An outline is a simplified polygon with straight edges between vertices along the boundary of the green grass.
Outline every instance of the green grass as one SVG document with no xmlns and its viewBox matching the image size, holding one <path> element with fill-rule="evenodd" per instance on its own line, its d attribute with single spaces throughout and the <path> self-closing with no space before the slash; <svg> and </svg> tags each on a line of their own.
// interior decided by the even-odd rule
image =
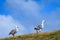
<svg viewBox="0 0 60 40">
<path fill-rule="evenodd" d="M 37 34 L 37 33 L 28 34 L 19 36 L 17 36 L 14 38 L 12 37 L 0 39 L 1 40 L 60 40 L 60 30 L 56 31 L 48 32 L 41 32 Z"/>
</svg>

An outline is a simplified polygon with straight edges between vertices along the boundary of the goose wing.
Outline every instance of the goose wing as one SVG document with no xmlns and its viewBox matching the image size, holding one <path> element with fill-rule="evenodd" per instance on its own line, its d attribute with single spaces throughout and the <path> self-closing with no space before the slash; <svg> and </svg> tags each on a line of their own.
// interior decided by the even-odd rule
<svg viewBox="0 0 60 40">
<path fill-rule="evenodd" d="M 8 34 L 10 35 L 11 34 L 15 34 L 17 32 L 16 29 L 12 29 L 14 30 L 10 30 L 12 31 Z"/>
</svg>

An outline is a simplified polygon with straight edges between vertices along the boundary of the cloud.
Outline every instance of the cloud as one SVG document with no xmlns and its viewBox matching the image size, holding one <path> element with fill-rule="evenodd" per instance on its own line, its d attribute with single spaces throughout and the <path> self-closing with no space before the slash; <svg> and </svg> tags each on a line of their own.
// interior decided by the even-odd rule
<svg viewBox="0 0 60 40">
<path fill-rule="evenodd" d="M 41 13 L 39 12 L 43 9 L 43 5 L 38 5 L 35 1 L 29 0 L 27 2 L 24 0 L 6 0 L 5 7 L 6 7 L 6 11 L 8 11 L 12 17 L 17 19 L 17 21 L 18 19 L 20 23 L 21 22 L 28 27 L 33 24 L 34 23 L 35 25 L 35 21 L 37 25 L 38 21 L 40 24 L 39 20 L 40 22 L 42 18 L 43 20 Z M 28 26 L 27 25 L 28 23 Z M 31 27 L 32 29 L 32 26 Z"/>
<path fill-rule="evenodd" d="M 8 15 L 9 16 L 1 15 L 0 16 L 0 37 L 6 37 L 10 35 L 8 35 L 11 30 L 15 28 L 16 25 L 18 25 L 19 29 L 19 33 L 17 34 L 24 34 L 23 31 L 25 31 L 25 27 L 20 23 L 15 20 L 10 16 Z"/>
<path fill-rule="evenodd" d="M 43 1 L 41 1 L 41 4 L 37 4 L 37 2 L 36 1 L 28 0 L 27 1 L 26 0 L 6 0 L 6 2 L 5 2 L 5 9 L 12 16 L 12 18 L 15 18 L 18 19 L 19 21 L 18 21 L 19 23 L 18 24 L 21 22 L 22 24 L 24 24 L 25 27 L 28 28 L 27 31 L 29 33 L 35 30 L 33 30 L 33 27 L 35 27 L 36 26 L 36 24 L 40 24 L 42 19 L 46 19 L 46 26 L 45 27 L 46 29 L 43 30 L 46 31 L 48 30 L 49 31 L 50 30 L 58 29 L 59 27 L 58 25 L 60 24 L 59 22 L 60 19 L 56 19 L 59 18 L 60 15 L 59 14 L 57 15 L 57 9 L 58 11 L 60 10 L 57 6 L 56 1 L 52 1 L 52 0 L 46 0 L 47 1 L 43 0 Z M 52 3 L 53 3 L 53 6 L 52 6 Z M 26 33 L 25 31 L 24 33 Z M 52 27 L 54 27 L 52 28 Z M 58 1 L 59 2 L 59 1 Z M 54 2 L 55 2 L 55 3 Z M 56 4 L 56 5 L 55 4 Z M 54 5 L 55 5 L 55 6 Z M 58 8 L 58 9 L 57 8 Z M 54 10 L 53 10 L 54 9 Z M 58 27 L 57 26 L 58 26 Z"/>
<path fill-rule="evenodd" d="M 39 16 L 40 10 L 44 7 L 42 5 L 38 5 L 35 1 L 29 0 L 27 1 L 29 2 L 25 2 L 25 0 L 6 0 L 6 4 L 7 10 L 10 10 L 10 13 L 11 11 L 14 16 L 15 16 L 23 14 L 28 17 L 32 16 L 32 17 L 37 18 L 42 15 L 40 14 Z"/>
</svg>

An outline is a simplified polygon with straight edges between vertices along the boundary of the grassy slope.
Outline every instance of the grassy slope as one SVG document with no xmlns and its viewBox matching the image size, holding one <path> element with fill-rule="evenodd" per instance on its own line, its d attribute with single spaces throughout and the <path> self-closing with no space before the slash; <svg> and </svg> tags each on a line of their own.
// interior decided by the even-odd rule
<svg viewBox="0 0 60 40">
<path fill-rule="evenodd" d="M 60 40 L 60 29 L 59 31 L 49 32 L 43 32 L 36 34 L 37 33 L 32 34 L 28 34 L 20 36 L 16 36 L 15 38 L 10 37 L 8 38 L 0 39 L 1 40 Z"/>
</svg>

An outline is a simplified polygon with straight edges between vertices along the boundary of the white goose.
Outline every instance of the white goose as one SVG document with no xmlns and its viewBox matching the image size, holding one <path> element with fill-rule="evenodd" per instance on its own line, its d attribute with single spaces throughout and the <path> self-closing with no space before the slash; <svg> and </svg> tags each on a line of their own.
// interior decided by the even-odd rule
<svg viewBox="0 0 60 40">
<path fill-rule="evenodd" d="M 10 36 L 11 34 L 14 38 L 15 35 L 18 31 L 18 26 L 16 26 L 16 28 L 11 30 L 9 34 Z"/>
<path fill-rule="evenodd" d="M 38 29 L 39 30 L 41 31 L 44 27 L 44 24 L 45 20 L 42 20 L 42 23 L 33 29 L 35 29 L 38 33 Z"/>
</svg>

